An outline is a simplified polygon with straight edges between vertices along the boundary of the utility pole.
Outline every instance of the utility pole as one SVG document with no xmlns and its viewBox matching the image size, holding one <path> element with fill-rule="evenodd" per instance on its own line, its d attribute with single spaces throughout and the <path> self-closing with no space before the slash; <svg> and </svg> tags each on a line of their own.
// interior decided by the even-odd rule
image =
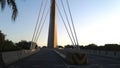
<svg viewBox="0 0 120 68">
<path fill-rule="evenodd" d="M 57 34 L 56 21 L 56 0 L 51 0 L 50 13 L 50 20 L 49 27 L 48 40 L 48 45 L 47 43 L 48 48 L 56 48 L 57 46 Z"/>
</svg>

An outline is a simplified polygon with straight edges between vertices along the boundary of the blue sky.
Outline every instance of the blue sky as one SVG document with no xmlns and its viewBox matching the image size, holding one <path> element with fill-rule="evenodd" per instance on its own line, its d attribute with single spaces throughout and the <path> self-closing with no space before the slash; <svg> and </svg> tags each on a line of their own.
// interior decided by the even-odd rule
<svg viewBox="0 0 120 68">
<path fill-rule="evenodd" d="M 120 22 L 120 0 L 69 0 L 72 13 L 77 34 L 79 42 L 79 44 L 84 45 L 91 44 L 89 43 L 94 43 L 100 45 L 102 45 L 106 43 L 119 43 L 120 41 L 120 26 L 119 28 Z M 6 4 L 6 6 L 5 10 L 0 12 L 0 30 L 7 35 L 7 39 L 14 40 L 12 41 L 17 42 L 21 40 L 26 40 L 30 41 L 32 38 L 33 33 L 35 26 L 38 14 L 38 10 L 40 7 L 41 0 L 16 0 L 17 5 L 19 12 L 18 16 L 15 22 L 11 21 L 11 10 Z M 67 34 L 63 24 L 59 15 L 57 11 L 57 22 L 58 40 L 58 44 L 60 45 L 71 44 L 70 40 Z M 48 29 L 49 19 L 48 19 L 45 24 L 45 27 L 44 27 L 39 39 L 38 42 L 39 45 L 46 45 L 47 43 L 47 37 Z M 57 4 L 58 3 L 60 8 L 62 8 L 60 4 L 60 0 L 57 0 Z M 49 6 L 49 1 L 51 0 L 48 0 L 48 4 Z"/>
</svg>

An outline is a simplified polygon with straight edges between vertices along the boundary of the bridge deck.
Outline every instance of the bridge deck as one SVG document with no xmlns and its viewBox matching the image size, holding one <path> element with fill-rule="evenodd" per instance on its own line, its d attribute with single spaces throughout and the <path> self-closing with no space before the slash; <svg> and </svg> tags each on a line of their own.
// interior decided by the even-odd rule
<svg viewBox="0 0 120 68">
<path fill-rule="evenodd" d="M 48 49 L 43 49 L 39 51 L 40 52 L 32 56 L 18 62 L 10 66 L 9 68 L 67 68 L 62 59 L 63 58 L 61 58 L 54 52 L 52 51 L 54 50 Z"/>
<path fill-rule="evenodd" d="M 64 62 L 62 58 L 59 57 L 61 56 L 59 56 L 54 52 L 52 51 L 54 50 L 48 49 L 41 49 L 38 53 L 34 55 L 19 61 L 12 65 L 7 68 L 120 68 L 120 61 L 118 60 L 108 58 L 99 56 L 92 55 L 88 55 L 88 64 L 84 65 L 69 65 Z"/>
</svg>

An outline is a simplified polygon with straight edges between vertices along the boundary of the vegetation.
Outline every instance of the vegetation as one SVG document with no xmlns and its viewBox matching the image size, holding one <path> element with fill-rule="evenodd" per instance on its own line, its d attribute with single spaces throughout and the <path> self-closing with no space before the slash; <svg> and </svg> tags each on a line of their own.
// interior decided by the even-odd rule
<svg viewBox="0 0 120 68">
<path fill-rule="evenodd" d="M 32 43 L 34 42 L 30 42 L 23 40 L 15 44 L 11 41 L 7 39 L 6 41 L 5 38 L 5 34 L 3 34 L 0 30 L 0 51 L 11 51 L 23 49 L 30 49 L 31 43 Z M 120 51 L 120 45 L 118 44 L 106 44 L 103 46 L 99 46 L 95 44 L 90 44 L 86 46 L 78 46 L 82 49 L 87 49 L 96 50 L 100 50 L 113 51 Z M 66 45 L 64 48 L 69 48 L 73 49 L 75 47 L 71 45 Z M 34 48 L 38 48 L 38 46 L 35 42 L 34 47 Z M 62 49 L 63 47 L 61 46 L 59 46 L 57 47 Z M 46 46 L 41 47 L 44 48 L 46 48 Z"/>
<path fill-rule="evenodd" d="M 5 40 L 5 34 L 3 34 L 0 30 L 0 51 L 11 51 L 20 49 L 16 46 L 15 45 L 12 41 L 8 40 Z"/>
<path fill-rule="evenodd" d="M 112 51 L 120 51 L 120 45 L 118 44 L 106 44 L 103 46 L 98 46 L 94 44 L 90 44 L 86 46 L 80 46 L 81 49 L 88 49 L 95 50 L 99 50 Z"/>
<path fill-rule="evenodd" d="M 44 48 L 48 48 L 45 46 L 41 47 Z"/>
<path fill-rule="evenodd" d="M 30 49 L 31 42 L 28 42 L 24 40 L 21 41 L 17 43 L 16 42 L 16 46 L 20 48 L 21 49 Z"/>
<path fill-rule="evenodd" d="M 67 45 L 63 48 L 69 48 L 73 49 L 75 47 L 71 45 Z"/>
<path fill-rule="evenodd" d="M 2 51 L 3 43 L 4 45 L 5 36 L 0 30 L 0 51 Z"/>
<path fill-rule="evenodd" d="M 9 5 L 12 10 L 12 17 L 11 15 L 12 20 L 15 20 L 17 16 L 18 10 L 16 5 L 15 0 L 0 0 L 1 9 L 4 10 L 4 9 L 7 3 L 8 4 L 8 7 Z"/>
<path fill-rule="evenodd" d="M 120 45 L 118 44 L 106 44 L 103 46 L 99 46 L 95 44 L 88 44 L 90 45 L 83 46 L 79 46 L 80 49 L 87 49 L 94 50 L 98 50 L 111 51 L 120 51 Z M 75 47 L 71 45 L 66 45 L 65 48 L 71 48 L 71 49 Z"/>
<path fill-rule="evenodd" d="M 63 49 L 65 47 L 61 46 L 57 46 L 58 49 Z"/>
<path fill-rule="evenodd" d="M 28 42 L 28 41 L 23 40 L 21 41 L 17 43 L 16 42 L 16 46 L 20 48 L 21 49 L 30 49 L 31 45 L 32 42 Z M 35 43 L 36 44 L 33 44 L 35 49 L 39 48 L 37 47 L 39 46 Z"/>
<path fill-rule="evenodd" d="M 6 51 L 13 51 L 23 49 L 30 49 L 31 45 L 31 43 L 34 43 L 34 47 L 32 48 L 38 48 L 38 45 L 36 43 L 32 42 L 30 42 L 23 40 L 17 43 L 16 44 L 11 41 L 7 39 L 6 41 L 5 38 L 5 34 L 3 34 L 0 30 L 0 52 L 3 51 L 1 52 Z"/>
<path fill-rule="evenodd" d="M 5 39 L 4 44 L 2 48 L 2 51 L 13 51 L 18 50 L 20 49 L 16 46 L 15 45 L 12 41 L 6 40 Z"/>
</svg>

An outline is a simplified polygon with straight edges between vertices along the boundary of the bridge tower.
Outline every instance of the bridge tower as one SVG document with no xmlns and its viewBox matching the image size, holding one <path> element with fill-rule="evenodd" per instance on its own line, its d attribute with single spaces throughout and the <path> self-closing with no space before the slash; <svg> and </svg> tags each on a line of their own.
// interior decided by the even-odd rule
<svg viewBox="0 0 120 68">
<path fill-rule="evenodd" d="M 49 27 L 48 39 L 48 43 L 47 44 L 48 48 L 56 48 L 57 46 L 57 34 L 56 21 L 56 6 L 55 6 L 56 4 L 56 0 L 51 0 L 50 14 L 50 18 Z"/>
</svg>

